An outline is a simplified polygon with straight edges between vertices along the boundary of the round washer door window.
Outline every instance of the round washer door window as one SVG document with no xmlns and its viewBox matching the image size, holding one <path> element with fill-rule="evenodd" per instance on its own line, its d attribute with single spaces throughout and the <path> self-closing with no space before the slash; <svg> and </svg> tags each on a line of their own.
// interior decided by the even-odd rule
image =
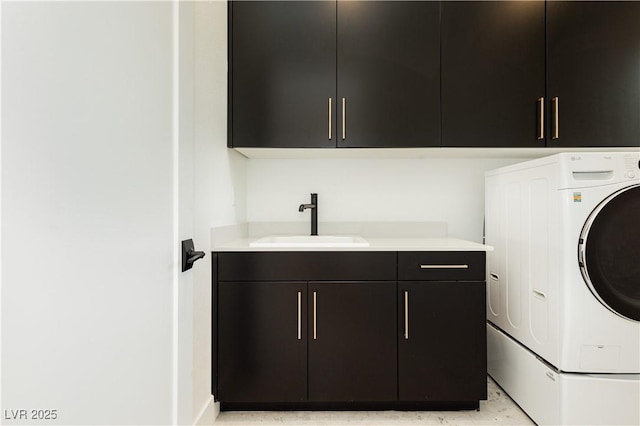
<svg viewBox="0 0 640 426">
<path fill-rule="evenodd" d="M 596 207 L 585 223 L 579 241 L 579 262 L 582 274 L 592 293 L 608 308 L 619 315 L 640 322 L 640 185 L 634 185 L 615 192 Z"/>
</svg>

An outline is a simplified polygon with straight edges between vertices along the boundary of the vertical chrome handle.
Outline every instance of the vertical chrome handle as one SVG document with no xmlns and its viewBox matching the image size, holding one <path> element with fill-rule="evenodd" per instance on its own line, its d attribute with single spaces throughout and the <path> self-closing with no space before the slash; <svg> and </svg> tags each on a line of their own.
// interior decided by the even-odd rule
<svg viewBox="0 0 640 426">
<path fill-rule="evenodd" d="M 297 291 L 297 339 L 301 341 L 301 295 L 303 294 L 299 291 L 298 293 Z"/>
<path fill-rule="evenodd" d="M 405 324 L 404 339 L 407 340 L 409 339 L 409 305 L 408 307 L 409 298 L 408 291 L 404 291 L 404 301 L 405 305 L 404 314 L 405 315 L 404 320 Z"/>
<path fill-rule="evenodd" d="M 544 97 L 540 97 L 539 99 L 538 97 L 539 115 L 539 129 L 538 138 L 536 139 L 540 140 L 544 139 Z"/>
<path fill-rule="evenodd" d="M 317 308 L 317 295 L 315 291 L 313 293 L 313 340 L 317 340 L 317 311 L 316 306 Z"/>
<path fill-rule="evenodd" d="M 332 98 L 328 98 L 328 139 L 331 140 L 332 138 Z"/>
<path fill-rule="evenodd" d="M 345 140 L 346 138 L 346 99 L 342 97 L 342 139 Z"/>
<path fill-rule="evenodd" d="M 552 139 L 558 139 L 559 137 L 559 97 L 556 97 L 552 98 L 552 103 L 553 115 L 554 119 L 553 126 Z"/>
</svg>

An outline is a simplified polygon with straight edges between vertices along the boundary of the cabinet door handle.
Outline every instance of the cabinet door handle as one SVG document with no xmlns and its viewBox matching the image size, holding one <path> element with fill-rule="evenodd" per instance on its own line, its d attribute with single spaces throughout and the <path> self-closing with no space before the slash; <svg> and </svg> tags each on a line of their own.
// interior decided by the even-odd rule
<svg viewBox="0 0 640 426">
<path fill-rule="evenodd" d="M 539 115 L 539 129 L 538 138 L 536 139 L 540 140 L 544 139 L 544 97 L 540 97 L 539 99 L 538 97 Z"/>
<path fill-rule="evenodd" d="M 469 266 L 466 264 L 457 264 L 439 265 L 421 264 L 419 269 L 468 269 Z"/>
<path fill-rule="evenodd" d="M 342 97 L 342 139 L 345 140 L 346 138 L 346 99 Z"/>
<path fill-rule="evenodd" d="M 553 125 L 552 139 L 559 139 L 559 97 L 553 97 L 552 100 L 553 120 L 554 118 Z"/>
<path fill-rule="evenodd" d="M 313 293 L 313 340 L 317 340 L 317 295 L 315 291 Z"/>
<path fill-rule="evenodd" d="M 299 292 L 297 292 L 297 340 L 301 340 L 302 336 L 301 335 L 301 298 L 302 294 L 299 290 Z"/>
<path fill-rule="evenodd" d="M 490 274 L 490 278 L 495 281 L 499 281 L 499 275 L 495 273 L 491 272 Z"/>
<path fill-rule="evenodd" d="M 332 98 L 328 98 L 328 139 L 331 140 L 332 138 Z"/>
<path fill-rule="evenodd" d="M 408 291 L 405 290 L 404 293 L 404 329 L 404 339 L 407 340 L 409 339 L 409 304 L 408 306 L 409 300 L 409 296 Z"/>
</svg>

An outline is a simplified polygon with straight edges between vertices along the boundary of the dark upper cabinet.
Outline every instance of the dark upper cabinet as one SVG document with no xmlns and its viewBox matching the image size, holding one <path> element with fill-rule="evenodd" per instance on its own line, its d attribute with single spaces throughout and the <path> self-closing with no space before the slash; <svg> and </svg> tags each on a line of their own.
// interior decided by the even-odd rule
<svg viewBox="0 0 640 426">
<path fill-rule="evenodd" d="M 306 308 L 307 282 L 220 282 L 218 286 L 219 301 L 217 322 L 218 338 L 218 386 L 217 397 L 222 401 L 235 403 L 252 402 L 306 401 L 307 397 L 307 312 Z"/>
<path fill-rule="evenodd" d="M 569 147 L 574 146 L 640 146 L 640 1 L 588 1 L 580 2 L 548 1 L 547 6 L 548 67 L 548 88 L 550 125 L 547 146 Z"/>
<path fill-rule="evenodd" d="M 640 81 L 638 77 L 640 60 L 640 2 L 596 1 L 574 1 L 442 2 L 442 145 L 466 147 L 567 147 L 640 146 Z"/>
<path fill-rule="evenodd" d="M 363 402 L 397 401 L 396 286 L 396 282 L 372 282 L 309 282 L 309 311 L 310 316 L 308 335 L 309 401 L 359 401 Z"/>
<path fill-rule="evenodd" d="M 336 2 L 318 1 L 234 1 L 229 3 L 229 105 L 228 146 L 233 147 L 336 147 L 334 123 L 329 137 L 330 119 L 335 120 L 336 68 Z M 329 98 L 334 101 L 329 109 Z"/>
<path fill-rule="evenodd" d="M 230 49 L 228 146 L 233 147 L 328 147 L 408 147 L 440 145 L 439 6 L 438 2 L 354 1 L 337 2 L 329 1 L 233 1 L 229 7 Z"/>
<path fill-rule="evenodd" d="M 440 146 L 440 77 L 439 2 L 409 1 L 375 1 L 369 2 L 337 1 L 337 51 L 338 147 L 411 147 Z"/>
<path fill-rule="evenodd" d="M 544 130 L 540 130 L 540 98 L 545 97 L 545 1 L 448 1 L 442 3 L 442 145 L 449 147 L 545 147 Z"/>
<path fill-rule="evenodd" d="M 229 5 L 229 147 L 346 147 L 569 147 L 640 146 L 640 24 L 640 2 L 634 1 L 305 1 L 231 1 Z"/>
</svg>

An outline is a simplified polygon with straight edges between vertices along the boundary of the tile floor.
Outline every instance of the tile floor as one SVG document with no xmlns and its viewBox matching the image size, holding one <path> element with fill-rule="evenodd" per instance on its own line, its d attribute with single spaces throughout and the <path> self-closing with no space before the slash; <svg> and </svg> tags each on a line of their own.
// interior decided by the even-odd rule
<svg viewBox="0 0 640 426">
<path fill-rule="evenodd" d="M 371 426 L 388 425 L 536 425 L 533 421 L 516 405 L 492 379 L 488 377 L 488 401 L 480 401 L 480 410 L 460 411 L 423 411 L 413 412 L 391 411 L 328 411 L 254 412 L 223 412 L 217 417 L 216 424 L 227 425 L 363 425 Z"/>
</svg>

